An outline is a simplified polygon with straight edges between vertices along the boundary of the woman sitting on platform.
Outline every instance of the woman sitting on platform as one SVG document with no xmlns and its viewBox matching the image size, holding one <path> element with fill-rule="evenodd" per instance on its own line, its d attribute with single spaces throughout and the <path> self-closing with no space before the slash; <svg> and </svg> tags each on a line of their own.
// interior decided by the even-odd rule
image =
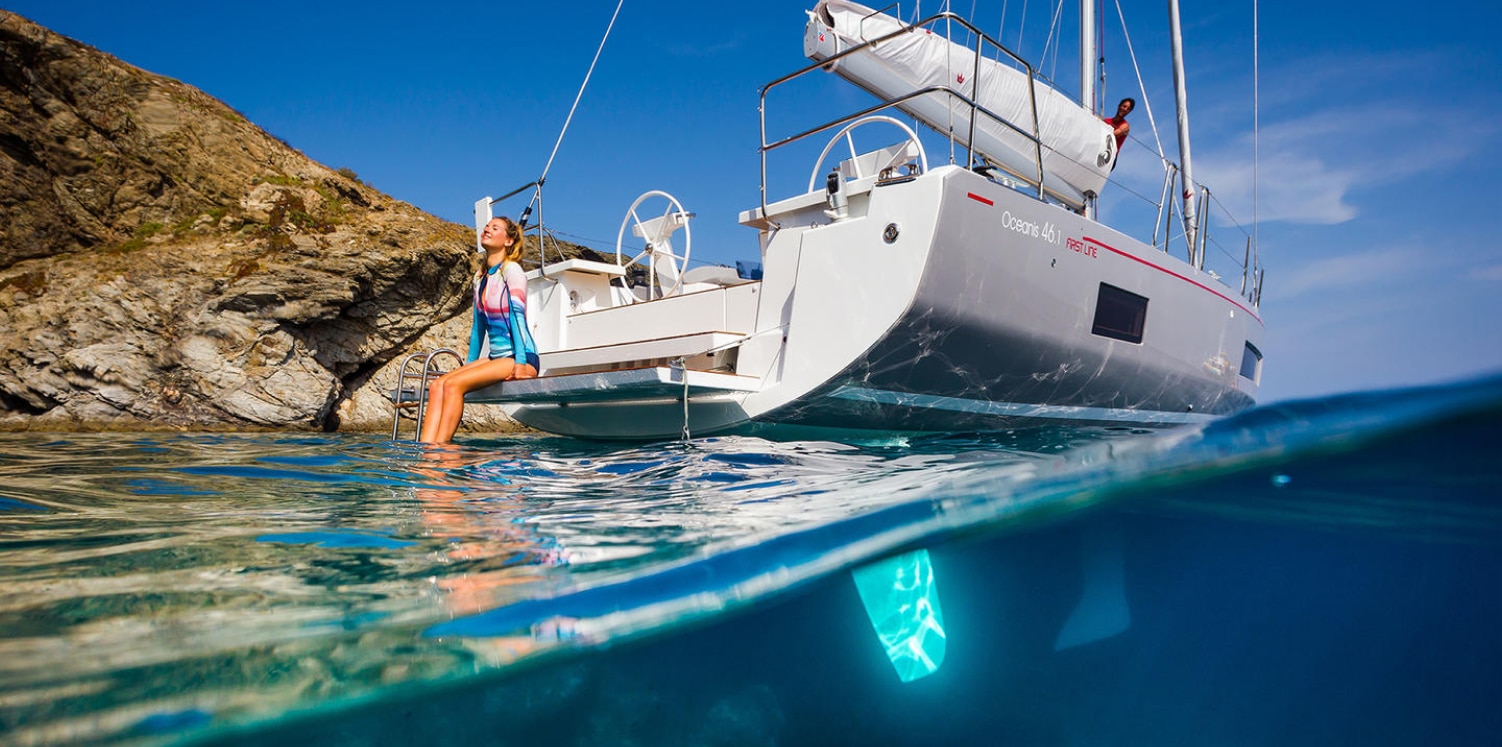
<svg viewBox="0 0 1502 747">
<path fill-rule="evenodd" d="M 527 279 L 518 261 L 523 251 L 522 229 L 508 218 L 498 217 L 488 222 L 481 233 L 480 244 L 486 253 L 486 260 L 477 278 L 474 304 L 475 310 L 467 363 L 430 383 L 420 441 L 427 443 L 449 443 L 460 423 L 466 394 L 502 381 L 531 378 L 538 376 L 539 357 L 526 320 Z M 487 336 L 490 343 L 488 359 L 480 360 L 479 353 Z"/>
</svg>

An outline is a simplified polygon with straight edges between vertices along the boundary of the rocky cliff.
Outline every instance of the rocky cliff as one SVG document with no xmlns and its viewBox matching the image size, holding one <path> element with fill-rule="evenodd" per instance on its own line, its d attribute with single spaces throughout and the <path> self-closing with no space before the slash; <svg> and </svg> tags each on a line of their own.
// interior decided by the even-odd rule
<svg viewBox="0 0 1502 747">
<path fill-rule="evenodd" d="M 0 428 L 389 428 L 391 411 L 384 398 L 395 377 L 392 367 L 410 350 L 447 345 L 463 351 L 468 331 L 469 276 L 476 260 L 471 229 L 435 218 L 311 160 L 260 129 L 228 106 L 181 82 L 154 75 L 0 9 Z"/>
</svg>

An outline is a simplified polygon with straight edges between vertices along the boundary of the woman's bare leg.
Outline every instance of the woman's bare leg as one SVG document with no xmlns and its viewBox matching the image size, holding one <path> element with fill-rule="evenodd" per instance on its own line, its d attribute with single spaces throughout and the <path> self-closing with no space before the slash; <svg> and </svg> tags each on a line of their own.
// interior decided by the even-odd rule
<svg viewBox="0 0 1502 747">
<path fill-rule="evenodd" d="M 423 415 L 423 421 L 419 441 L 427 443 L 436 442 L 440 422 L 443 420 L 445 412 L 456 404 L 454 391 L 450 386 L 450 375 L 465 368 L 476 366 L 486 361 L 478 361 L 466 364 L 459 369 L 429 381 Z M 462 392 L 458 392 L 457 405 L 462 408 Z"/>
<path fill-rule="evenodd" d="M 426 443 L 433 443 L 436 437 L 438 424 L 449 398 L 445 378 L 441 376 L 428 383 L 426 398 L 423 410 L 423 418 L 419 441 Z"/>
<path fill-rule="evenodd" d="M 429 384 L 429 407 L 425 415 L 424 425 L 420 440 L 426 443 L 446 443 L 450 442 L 461 420 L 464 403 L 463 398 L 468 393 L 512 377 L 516 369 L 515 361 L 509 357 L 477 361 L 467 364 L 444 375 Z"/>
</svg>

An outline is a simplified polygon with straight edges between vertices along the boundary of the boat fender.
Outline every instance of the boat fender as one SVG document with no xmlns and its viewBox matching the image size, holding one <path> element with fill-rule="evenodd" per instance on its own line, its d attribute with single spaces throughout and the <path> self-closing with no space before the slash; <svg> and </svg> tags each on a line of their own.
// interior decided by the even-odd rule
<svg viewBox="0 0 1502 747">
<path fill-rule="evenodd" d="M 1114 133 L 1108 133 L 1105 142 L 1104 149 L 1100 151 L 1097 157 L 1097 166 L 1103 168 L 1114 161 L 1115 155 L 1115 142 Z"/>
</svg>

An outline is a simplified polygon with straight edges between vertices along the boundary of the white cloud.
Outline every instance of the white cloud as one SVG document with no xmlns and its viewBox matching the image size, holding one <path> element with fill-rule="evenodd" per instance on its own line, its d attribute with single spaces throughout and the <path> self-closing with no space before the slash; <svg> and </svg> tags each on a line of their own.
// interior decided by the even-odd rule
<svg viewBox="0 0 1502 747">
<path fill-rule="evenodd" d="M 1498 128 L 1492 121 L 1459 112 L 1432 108 L 1421 114 L 1416 104 L 1384 104 L 1318 111 L 1299 118 L 1273 123 L 1261 128 L 1257 174 L 1258 211 L 1260 220 L 1329 225 L 1349 221 L 1360 215 L 1360 204 L 1352 195 L 1352 191 L 1435 175 L 1495 146 Z M 1253 183 L 1251 135 L 1244 134 L 1228 147 L 1210 149 L 1197 160 L 1197 175 L 1234 214 L 1251 220 Z"/>
<path fill-rule="evenodd" d="M 1357 192 L 1369 188 L 1422 178 L 1432 181 L 1420 189 L 1447 189 L 1444 171 L 1473 162 L 1502 142 L 1502 125 L 1496 117 L 1477 115 L 1476 94 L 1431 80 L 1414 82 L 1422 71 L 1435 69 L 1444 54 L 1409 53 L 1321 56 L 1294 60 L 1264 75 L 1256 159 L 1257 218 L 1261 221 L 1317 225 L 1343 224 L 1374 208 Z M 1195 175 L 1244 226 L 1253 219 L 1253 132 L 1248 99 L 1249 81 L 1236 80 L 1205 87 L 1190 108 L 1195 122 Z M 1160 135 L 1173 160 L 1178 159 L 1171 117 L 1159 117 Z M 1151 147 L 1154 135 L 1144 119 L 1135 138 Z"/>
<path fill-rule="evenodd" d="M 1242 222 L 1251 223 L 1254 211 L 1258 220 L 1265 222 L 1280 221 L 1325 225 L 1342 223 L 1357 218 L 1358 210 L 1348 197 L 1351 189 L 1362 182 L 1362 176 L 1353 170 L 1334 167 L 1318 157 L 1281 153 L 1261 157 L 1254 180 L 1253 165 L 1244 159 L 1227 160 L 1220 154 L 1211 152 L 1202 162 L 1204 166 L 1197 174 L 1200 183 L 1211 185 L 1214 197 Z M 1258 203 L 1253 206 L 1252 191 L 1255 183 Z"/>
<path fill-rule="evenodd" d="M 1386 239 L 1361 239 L 1348 230 L 1301 232 L 1279 238 L 1279 259 L 1275 269 L 1276 282 L 1269 281 L 1266 297 L 1284 301 L 1313 298 L 1331 304 L 1347 305 L 1364 301 L 1361 296 L 1400 299 L 1419 297 L 1452 299 L 1468 293 L 1476 294 L 1490 282 L 1502 281 L 1502 249 L 1493 248 L 1488 241 L 1490 225 L 1450 233 L 1441 241 L 1432 241 L 1424 234 Z M 1481 297 L 1495 298 L 1502 304 L 1502 296 L 1482 293 Z M 1456 251 L 1456 247 L 1470 247 L 1470 251 Z"/>
<path fill-rule="evenodd" d="M 1341 290 L 1356 290 L 1399 281 L 1419 269 L 1432 265 L 1432 256 L 1420 250 L 1404 248 L 1389 248 L 1377 250 L 1361 247 L 1358 253 L 1318 259 L 1291 270 L 1269 292 L 1270 297 L 1287 298 L 1308 295 L 1322 295 Z"/>
</svg>

